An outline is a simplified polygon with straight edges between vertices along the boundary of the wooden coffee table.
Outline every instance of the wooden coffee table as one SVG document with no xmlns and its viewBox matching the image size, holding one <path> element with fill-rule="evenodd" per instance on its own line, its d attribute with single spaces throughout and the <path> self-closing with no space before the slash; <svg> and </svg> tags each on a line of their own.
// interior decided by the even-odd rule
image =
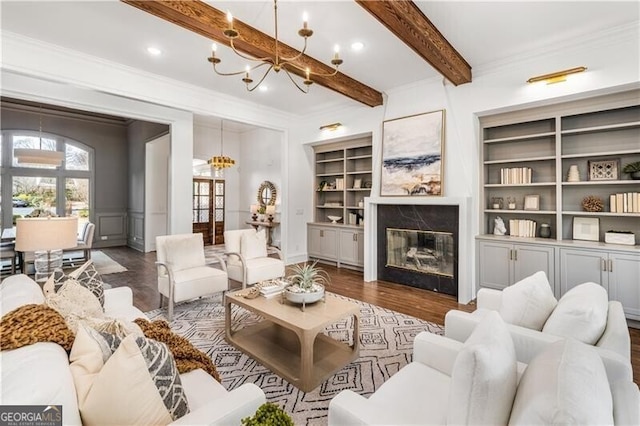
<svg viewBox="0 0 640 426">
<path fill-rule="evenodd" d="M 303 391 L 307 392 L 312 390 L 343 367 L 358 357 L 359 347 L 359 306 L 330 294 L 326 294 L 325 300 L 306 306 L 304 313 L 298 305 L 280 301 L 282 297 L 265 298 L 261 296 L 254 299 L 246 299 L 237 292 L 231 291 L 225 294 L 225 329 L 227 341 Z M 322 333 L 326 326 L 349 316 L 354 316 L 353 346 L 332 339 Z M 261 316 L 264 320 L 254 325 L 238 328 L 242 324 L 232 324 L 231 313 L 232 303 Z"/>
</svg>

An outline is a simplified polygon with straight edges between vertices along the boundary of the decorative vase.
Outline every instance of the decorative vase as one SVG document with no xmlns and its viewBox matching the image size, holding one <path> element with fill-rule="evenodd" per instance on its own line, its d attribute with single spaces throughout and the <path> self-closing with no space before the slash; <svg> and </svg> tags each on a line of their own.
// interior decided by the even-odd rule
<svg viewBox="0 0 640 426">
<path fill-rule="evenodd" d="M 551 234 L 551 232 L 550 225 L 545 223 L 543 223 L 542 225 L 541 223 L 540 233 L 540 237 L 545 238 L 550 238 Z"/>
<path fill-rule="evenodd" d="M 325 289 L 323 285 L 315 283 L 314 282 L 312 290 L 305 290 L 294 284 L 285 288 L 284 295 L 286 299 L 290 302 L 303 305 L 300 307 L 304 312 L 306 304 L 314 303 L 323 299 L 325 294 Z"/>
<path fill-rule="evenodd" d="M 571 165 L 568 172 L 567 181 L 570 182 L 579 182 L 580 180 L 579 172 L 578 167 L 577 165 Z"/>
</svg>

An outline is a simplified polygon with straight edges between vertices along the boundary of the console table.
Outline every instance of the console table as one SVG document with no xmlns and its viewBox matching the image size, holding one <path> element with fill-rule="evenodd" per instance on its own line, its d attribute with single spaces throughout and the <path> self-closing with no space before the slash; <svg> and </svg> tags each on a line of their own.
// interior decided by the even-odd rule
<svg viewBox="0 0 640 426">
<path fill-rule="evenodd" d="M 267 228 L 267 244 L 269 247 L 272 243 L 272 229 L 278 226 L 280 222 L 272 221 L 246 221 L 245 223 L 252 226 L 257 230 L 261 227 Z"/>
</svg>

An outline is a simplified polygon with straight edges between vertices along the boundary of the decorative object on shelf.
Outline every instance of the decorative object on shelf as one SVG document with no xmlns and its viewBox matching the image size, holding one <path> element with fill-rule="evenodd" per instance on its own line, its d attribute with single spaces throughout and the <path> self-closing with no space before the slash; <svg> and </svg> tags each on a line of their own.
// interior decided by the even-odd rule
<svg viewBox="0 0 640 426">
<path fill-rule="evenodd" d="M 620 231 L 610 230 L 605 233 L 605 243 L 618 244 L 627 245 L 631 245 L 631 246 L 635 245 L 635 234 L 630 231 Z"/>
<path fill-rule="evenodd" d="M 349 216 L 349 224 L 352 225 L 357 225 L 357 217 L 358 219 L 357 213 L 353 212 L 350 212 L 348 218 Z"/>
<path fill-rule="evenodd" d="M 445 109 L 432 112 L 383 121 L 382 164 L 380 196 L 386 196 L 427 195 L 436 196 L 442 195 L 444 133 L 445 125 Z"/>
<path fill-rule="evenodd" d="M 363 187 L 367 189 L 371 189 L 372 187 L 372 182 L 370 181 L 365 181 L 363 185 Z"/>
<path fill-rule="evenodd" d="M 603 200 L 598 197 L 591 195 L 585 197 L 582 201 L 582 207 L 584 211 L 591 212 L 602 212 L 604 208 L 604 204 Z"/>
<path fill-rule="evenodd" d="M 542 223 L 540 226 L 540 237 L 543 238 L 550 238 L 551 234 L 551 230 L 550 225 L 546 223 Z"/>
<path fill-rule="evenodd" d="M 591 160 L 588 161 L 588 167 L 589 171 L 588 176 L 590 181 L 615 180 L 619 180 L 619 159 L 614 159 L 610 160 L 597 160 L 599 161 Z"/>
<path fill-rule="evenodd" d="M 571 165 L 568 172 L 567 179 L 568 182 L 579 182 L 580 180 L 579 170 L 577 165 Z"/>
<path fill-rule="evenodd" d="M 599 218 L 575 217 L 573 219 L 573 240 L 599 241 Z"/>
<path fill-rule="evenodd" d="M 235 49 L 234 40 L 240 37 L 241 42 L 245 42 L 233 25 L 233 18 L 230 12 L 227 13 L 228 28 L 222 31 L 227 38 L 230 46 L 234 53 L 244 59 L 258 62 L 252 67 L 248 65 L 244 70 L 235 72 L 219 72 L 216 66 L 222 61 L 216 55 L 217 46 L 213 43 L 211 56 L 207 59 L 212 65 L 215 73 L 222 76 L 230 76 L 243 75 L 242 81 L 245 83 L 247 91 L 251 92 L 261 85 L 272 69 L 278 74 L 283 69 L 294 86 L 304 93 L 308 93 L 310 85 L 314 83 L 310 77 L 331 77 L 337 75 L 339 66 L 344 61 L 339 58 L 339 45 L 334 46 L 334 57 L 330 60 L 333 67 L 333 72 L 323 72 L 313 71 L 309 68 L 301 65 L 304 60 L 303 56 L 306 51 L 308 38 L 313 35 L 313 31 L 308 28 L 308 19 L 305 12 L 303 19 L 303 27 L 297 32 L 305 41 L 301 52 L 292 57 L 281 57 L 281 48 L 278 48 L 280 42 L 278 38 L 278 19 L 277 0 L 274 0 L 275 37 L 275 56 L 265 58 L 253 58 Z M 250 72 L 264 66 L 268 67 L 256 84 L 250 87 L 253 81 L 250 76 Z M 303 87 L 293 78 L 292 73 L 300 76 L 304 74 Z"/>
<path fill-rule="evenodd" d="M 224 120 L 221 120 L 220 127 L 220 140 L 221 152 L 219 156 L 215 156 L 208 160 L 208 164 L 210 164 L 216 171 L 220 172 L 227 168 L 229 168 L 235 165 L 235 161 L 229 157 L 223 155 L 223 126 Z"/>
<path fill-rule="evenodd" d="M 258 219 L 258 215 L 259 205 L 255 204 L 252 204 L 250 208 L 250 209 L 252 216 L 251 216 L 253 221 L 255 221 Z"/>
<path fill-rule="evenodd" d="M 359 189 L 361 188 L 362 180 L 360 178 L 356 178 L 355 180 L 354 178 L 353 189 Z"/>
<path fill-rule="evenodd" d="M 285 288 L 284 295 L 287 300 L 294 303 L 302 304 L 302 309 L 304 312 L 306 303 L 313 303 L 323 299 L 325 295 L 325 285 L 329 284 L 330 280 L 327 272 L 317 267 L 317 260 L 312 264 L 306 263 L 302 265 L 298 264 L 291 267 L 291 274 L 287 277 L 292 284 Z"/>
<path fill-rule="evenodd" d="M 260 206 L 275 205 L 276 203 L 277 193 L 275 185 L 269 181 L 263 181 L 259 187 L 257 194 L 257 200 Z"/>
<path fill-rule="evenodd" d="M 323 191 L 325 188 L 327 184 L 327 182 L 323 180 L 318 184 L 317 191 Z"/>
<path fill-rule="evenodd" d="M 625 173 L 630 174 L 631 179 L 636 180 L 640 180 L 640 161 L 635 161 L 637 162 L 630 163 L 625 165 L 623 169 L 624 174 Z"/>
<path fill-rule="evenodd" d="M 273 222 L 276 208 L 275 205 L 270 205 L 266 206 L 266 211 L 267 219 L 269 222 Z"/>
<path fill-rule="evenodd" d="M 507 206 L 509 210 L 515 210 L 516 208 L 516 201 L 514 197 L 508 197 L 507 200 Z"/>
<path fill-rule="evenodd" d="M 538 195 L 526 195 L 524 199 L 524 210 L 530 210 L 535 211 L 540 210 L 540 196 Z"/>
<path fill-rule="evenodd" d="M 361 199 L 358 203 L 358 207 L 361 208 L 365 207 L 364 206 L 364 201 L 362 200 Z"/>
<path fill-rule="evenodd" d="M 504 222 L 502 218 L 498 216 L 494 221 L 494 232 L 493 230 L 494 235 L 499 235 L 501 236 L 506 235 L 507 230 Z"/>
<path fill-rule="evenodd" d="M 503 198 L 499 197 L 493 197 L 491 201 L 492 205 L 491 204 L 492 209 L 496 210 L 504 208 L 503 207 Z"/>
<path fill-rule="evenodd" d="M 326 217 L 333 222 L 330 223 L 335 224 L 340 220 L 343 218 L 341 216 L 337 216 L 329 215 Z"/>
<path fill-rule="evenodd" d="M 629 192 L 627 193 L 618 193 L 610 195 L 610 212 L 615 213 L 640 213 L 640 192 Z"/>
</svg>

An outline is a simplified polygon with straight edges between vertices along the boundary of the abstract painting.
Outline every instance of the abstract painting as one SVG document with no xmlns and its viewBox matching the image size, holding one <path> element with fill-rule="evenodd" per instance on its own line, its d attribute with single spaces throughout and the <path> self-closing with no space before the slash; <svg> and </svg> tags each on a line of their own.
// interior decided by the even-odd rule
<svg viewBox="0 0 640 426">
<path fill-rule="evenodd" d="M 437 196 L 442 195 L 442 185 L 443 169 L 442 165 L 444 144 L 445 110 L 440 110 L 426 113 L 384 121 L 383 127 L 381 190 L 381 196 Z"/>
</svg>

